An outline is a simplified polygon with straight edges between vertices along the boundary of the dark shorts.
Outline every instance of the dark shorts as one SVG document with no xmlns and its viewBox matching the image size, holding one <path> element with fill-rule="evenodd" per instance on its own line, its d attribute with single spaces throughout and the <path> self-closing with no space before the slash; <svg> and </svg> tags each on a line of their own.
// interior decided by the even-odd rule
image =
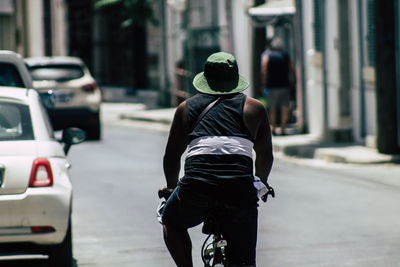
<svg viewBox="0 0 400 267">
<path fill-rule="evenodd" d="M 290 92 L 289 88 L 284 87 L 282 88 L 276 88 L 268 89 L 268 93 L 267 98 L 268 105 L 271 109 L 272 108 L 289 107 L 290 103 Z"/>
<path fill-rule="evenodd" d="M 258 211 L 257 206 L 253 206 L 247 208 L 239 207 L 241 208 L 228 207 L 225 209 L 224 216 L 220 221 L 221 232 L 228 243 L 226 254 L 227 254 L 227 261 L 238 266 L 255 266 L 257 235 Z M 168 200 L 162 212 L 162 220 L 164 225 L 172 225 L 175 227 L 180 227 L 186 229 L 196 226 L 202 223 L 206 217 L 210 208 L 216 205 L 216 201 L 208 196 L 197 194 L 186 189 L 184 190 L 178 186 Z"/>
</svg>

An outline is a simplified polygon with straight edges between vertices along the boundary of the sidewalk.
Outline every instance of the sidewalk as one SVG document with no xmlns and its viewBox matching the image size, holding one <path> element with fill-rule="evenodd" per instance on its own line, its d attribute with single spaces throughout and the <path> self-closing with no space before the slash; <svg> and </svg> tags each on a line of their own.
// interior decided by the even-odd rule
<svg viewBox="0 0 400 267">
<path fill-rule="evenodd" d="M 400 155 L 387 155 L 379 153 L 376 149 L 366 147 L 360 144 L 352 143 L 323 143 L 318 137 L 308 134 L 294 134 L 285 136 L 273 136 L 273 140 L 274 152 L 282 153 L 287 156 L 294 157 L 325 160 L 327 162 L 342 163 L 365 164 L 396 163 L 400 163 Z M 155 122 L 169 125 L 172 121 L 175 112 L 175 108 L 169 108 L 157 109 L 155 102 L 156 97 L 152 91 L 139 92 L 136 96 L 128 97 L 120 89 L 114 90 L 103 90 L 103 98 L 107 95 L 105 102 L 121 102 L 144 103 L 143 108 L 136 110 L 122 111 L 119 115 L 120 119 L 137 120 L 142 121 Z M 151 108 L 146 110 L 146 106 Z"/>
<path fill-rule="evenodd" d="M 359 144 L 351 143 L 333 144 L 321 143 L 317 137 L 307 134 L 295 134 L 297 135 L 277 136 L 273 136 L 273 144 L 275 152 L 280 152 L 287 156 L 321 159 L 327 162 L 362 164 L 373 164 L 395 162 L 400 162 L 400 155 L 392 156 L 378 153 L 375 149 L 368 148 Z M 171 123 L 175 110 L 175 108 L 169 108 L 165 109 L 142 110 L 121 114 L 121 118 L 125 119 L 147 121 L 169 124 Z"/>
</svg>

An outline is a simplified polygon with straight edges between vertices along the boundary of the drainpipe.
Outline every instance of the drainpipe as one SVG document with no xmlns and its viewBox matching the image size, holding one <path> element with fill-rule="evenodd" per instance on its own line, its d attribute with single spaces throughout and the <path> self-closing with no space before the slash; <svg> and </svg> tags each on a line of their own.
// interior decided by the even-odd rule
<svg viewBox="0 0 400 267">
<path fill-rule="evenodd" d="M 363 2 L 362 0 L 358 0 L 358 30 L 359 36 L 358 34 L 359 42 L 359 61 L 360 73 L 359 77 L 360 97 L 360 134 L 361 138 L 365 138 L 366 137 L 365 104 L 365 87 L 363 78 L 364 58 L 364 51 L 363 40 L 364 36 L 363 19 Z M 398 0 L 396 0 L 397 3 Z"/>
</svg>

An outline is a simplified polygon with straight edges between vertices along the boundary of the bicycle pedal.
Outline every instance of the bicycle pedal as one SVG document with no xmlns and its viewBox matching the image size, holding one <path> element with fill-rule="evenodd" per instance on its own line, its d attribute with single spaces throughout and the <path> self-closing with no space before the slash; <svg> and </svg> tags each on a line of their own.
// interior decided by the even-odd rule
<svg viewBox="0 0 400 267">
<path fill-rule="evenodd" d="M 223 247 L 227 246 L 227 241 L 223 239 L 219 240 L 218 240 L 216 244 L 216 247 L 220 248 Z"/>
</svg>

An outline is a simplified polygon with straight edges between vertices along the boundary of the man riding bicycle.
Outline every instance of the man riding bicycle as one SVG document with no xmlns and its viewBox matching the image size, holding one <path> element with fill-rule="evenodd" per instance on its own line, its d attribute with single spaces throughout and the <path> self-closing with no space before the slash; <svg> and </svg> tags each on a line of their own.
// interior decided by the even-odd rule
<svg viewBox="0 0 400 267">
<path fill-rule="evenodd" d="M 217 206 L 227 207 L 220 224 L 220 229 L 228 244 L 226 255 L 229 266 L 255 266 L 256 241 L 257 237 L 258 203 L 257 190 L 254 186 L 253 157 L 253 148 L 255 152 L 255 174 L 268 188 L 267 179 L 272 167 L 273 158 L 270 128 L 265 108 L 262 103 L 242 93 L 250 84 L 239 72 L 236 60 L 230 53 L 221 52 L 210 55 L 204 66 L 204 72 L 199 73 L 193 80 L 193 85 L 199 93 L 178 105 L 172 124 L 165 152 L 163 164 L 167 185 L 160 192 L 173 192 L 161 213 L 165 242 L 169 251 L 177 266 L 182 267 L 192 267 L 191 242 L 187 229 L 202 223 L 212 209 Z M 188 147 L 184 169 L 184 177 L 179 180 L 181 156 Z"/>
</svg>

